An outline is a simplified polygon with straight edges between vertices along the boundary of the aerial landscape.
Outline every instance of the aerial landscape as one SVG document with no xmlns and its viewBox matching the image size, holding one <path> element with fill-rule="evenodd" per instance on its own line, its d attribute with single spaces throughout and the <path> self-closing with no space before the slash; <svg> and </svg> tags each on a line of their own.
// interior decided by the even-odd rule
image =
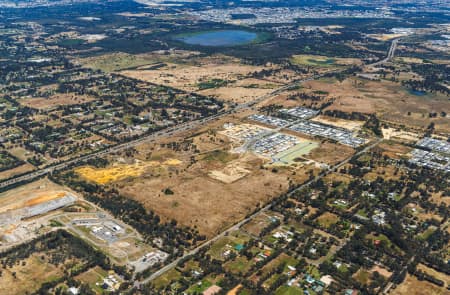
<svg viewBox="0 0 450 295">
<path fill-rule="evenodd" d="M 435 0 L 107 0 L 1 0 L 0 13 L 0 295 L 42 294 L 87 295 L 93 294 L 286 295 L 354 294 L 441 295 L 450 294 L 450 1 Z"/>
</svg>

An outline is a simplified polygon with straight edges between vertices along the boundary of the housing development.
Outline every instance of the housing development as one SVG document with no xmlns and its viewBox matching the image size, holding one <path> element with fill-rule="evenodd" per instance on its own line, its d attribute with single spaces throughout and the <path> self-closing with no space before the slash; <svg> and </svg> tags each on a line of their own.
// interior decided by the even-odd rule
<svg viewBox="0 0 450 295">
<path fill-rule="evenodd" d="M 342 294 L 450 295 L 450 5 L 445 1 L 270 0 L 266 1 L 153 0 L 69 1 L 13 0 L 0 2 L 0 294 L 65 294 L 76 295 L 107 294 L 303 295 Z"/>
</svg>

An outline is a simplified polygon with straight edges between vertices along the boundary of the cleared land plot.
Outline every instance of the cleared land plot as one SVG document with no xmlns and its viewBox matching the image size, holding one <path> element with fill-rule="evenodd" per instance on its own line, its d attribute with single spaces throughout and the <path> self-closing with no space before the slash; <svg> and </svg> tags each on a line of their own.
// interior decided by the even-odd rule
<svg viewBox="0 0 450 295">
<path fill-rule="evenodd" d="M 219 63 L 215 62 L 206 62 L 205 64 L 193 65 L 189 65 L 172 63 L 168 63 L 163 67 L 152 70 L 132 70 L 122 71 L 121 74 L 131 77 L 143 80 L 157 84 L 161 84 L 182 89 L 188 91 L 197 91 L 203 89 L 202 84 L 211 81 L 211 77 L 218 81 L 218 80 L 227 82 L 230 81 L 235 80 L 239 77 L 246 76 L 254 72 L 265 68 L 261 67 L 241 64 L 237 61 L 226 63 Z"/>
<path fill-rule="evenodd" d="M 375 150 L 381 150 L 382 154 L 387 156 L 391 158 L 397 159 L 404 158 L 408 153 L 412 151 L 412 148 L 401 144 L 396 143 L 392 141 L 383 141 L 382 143 L 378 144 Z"/>
<path fill-rule="evenodd" d="M 264 228 L 266 228 L 271 222 L 270 217 L 264 214 L 261 214 L 252 219 L 246 224 L 242 227 L 243 230 L 253 236 L 259 236 Z"/>
<path fill-rule="evenodd" d="M 333 126 L 344 128 L 353 131 L 359 130 L 365 122 L 363 121 L 358 121 L 348 120 L 337 118 L 336 118 L 325 116 L 320 115 L 311 119 L 311 121 L 313 121 Z"/>
<path fill-rule="evenodd" d="M 68 192 L 76 196 L 72 191 L 64 187 L 58 185 L 46 179 L 42 179 L 19 187 L 15 189 L 4 192 L 0 194 L 0 213 L 9 210 L 16 209 L 39 204 L 45 202 L 62 197 Z"/>
<path fill-rule="evenodd" d="M 414 132 L 412 132 L 406 131 L 393 128 L 382 128 L 383 138 L 388 139 L 404 141 L 411 142 L 415 142 L 419 140 L 421 135 Z"/>
</svg>

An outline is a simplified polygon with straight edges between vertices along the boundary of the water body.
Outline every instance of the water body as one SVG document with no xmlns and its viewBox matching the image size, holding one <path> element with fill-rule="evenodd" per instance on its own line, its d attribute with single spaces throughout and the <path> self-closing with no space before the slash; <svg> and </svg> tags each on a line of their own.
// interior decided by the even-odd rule
<svg viewBox="0 0 450 295">
<path fill-rule="evenodd" d="M 256 40 L 259 34 L 251 32 L 242 30 L 220 30 L 218 31 L 213 31 L 201 32 L 185 35 L 177 36 L 176 39 L 190 45 L 211 46 L 217 47 L 222 46 L 231 46 L 242 45 L 250 43 Z"/>
<path fill-rule="evenodd" d="M 410 89 L 409 92 L 411 94 L 418 96 L 424 96 L 428 93 L 424 91 Z"/>
</svg>

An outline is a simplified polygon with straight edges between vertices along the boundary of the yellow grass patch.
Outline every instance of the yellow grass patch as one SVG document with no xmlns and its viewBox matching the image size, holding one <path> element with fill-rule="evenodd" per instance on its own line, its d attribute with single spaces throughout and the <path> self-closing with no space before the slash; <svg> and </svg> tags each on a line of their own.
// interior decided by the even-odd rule
<svg viewBox="0 0 450 295">
<path fill-rule="evenodd" d="M 133 164 L 117 164 L 109 167 L 103 168 L 97 168 L 90 166 L 86 166 L 75 169 L 75 172 L 84 178 L 90 181 L 103 185 L 108 183 L 117 181 L 125 179 L 131 177 L 137 177 L 141 175 L 145 172 L 147 168 L 154 167 L 175 166 L 181 164 L 181 161 L 176 159 L 169 159 L 161 163 L 157 161 L 137 162 Z"/>
</svg>

